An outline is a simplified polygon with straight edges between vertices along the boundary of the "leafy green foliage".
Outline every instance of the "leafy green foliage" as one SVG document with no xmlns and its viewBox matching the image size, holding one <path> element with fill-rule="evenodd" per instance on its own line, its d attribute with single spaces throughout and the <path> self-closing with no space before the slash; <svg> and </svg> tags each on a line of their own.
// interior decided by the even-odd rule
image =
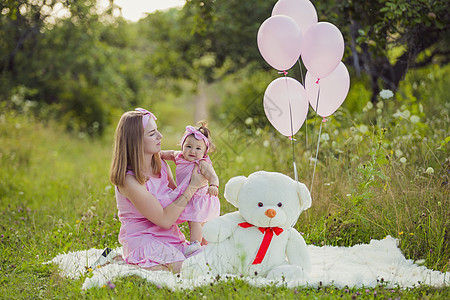
<svg viewBox="0 0 450 300">
<path fill-rule="evenodd" d="M 448 63 L 449 17 L 447 11 L 448 10 L 446 1 L 432 1 L 428 0 L 412 1 L 403 0 L 399 1 L 380 0 L 376 1 L 316 1 L 315 5 L 318 11 L 319 19 L 334 23 L 343 32 L 347 46 L 346 53 L 346 62 L 354 67 L 357 73 L 365 72 L 370 76 L 372 92 L 372 102 L 376 102 L 378 93 L 381 89 L 386 88 L 396 91 L 400 83 L 409 68 L 421 67 L 431 63 L 437 63 L 444 65 Z"/>
</svg>

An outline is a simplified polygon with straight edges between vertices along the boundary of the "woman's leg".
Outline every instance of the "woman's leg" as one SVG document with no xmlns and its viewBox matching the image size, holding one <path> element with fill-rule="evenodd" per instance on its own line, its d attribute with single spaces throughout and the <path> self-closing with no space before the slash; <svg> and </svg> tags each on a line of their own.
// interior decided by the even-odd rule
<svg viewBox="0 0 450 300">
<path fill-rule="evenodd" d="M 174 273 L 179 273 L 183 262 L 182 261 L 178 261 L 180 262 L 176 262 L 167 264 L 162 264 L 147 268 L 145 268 L 143 269 L 154 271 L 159 271 L 161 270 L 166 271 L 170 271 Z"/>
<path fill-rule="evenodd" d="M 157 265 L 152 267 L 144 268 L 143 269 L 154 271 L 158 271 L 161 270 L 166 271 L 170 271 L 170 270 L 168 266 L 169 265 L 162 264 L 161 265 Z"/>
<path fill-rule="evenodd" d="M 171 272 L 176 273 L 180 273 L 180 272 L 182 265 L 183 262 L 181 261 L 177 262 L 175 262 L 167 265 L 167 266 Z"/>
</svg>

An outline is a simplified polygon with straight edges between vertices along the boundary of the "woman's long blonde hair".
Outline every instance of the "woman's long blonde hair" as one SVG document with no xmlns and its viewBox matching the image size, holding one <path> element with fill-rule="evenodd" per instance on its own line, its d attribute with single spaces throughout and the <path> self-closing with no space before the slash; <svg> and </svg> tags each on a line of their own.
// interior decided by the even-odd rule
<svg viewBox="0 0 450 300">
<path fill-rule="evenodd" d="M 123 114 L 116 128 L 113 150 L 112 163 L 110 173 L 110 180 L 115 186 L 122 187 L 125 185 L 125 176 L 127 171 L 129 170 L 133 171 L 137 180 L 140 184 L 144 184 L 148 179 L 146 175 L 144 175 L 143 170 L 145 163 L 144 156 L 143 135 L 144 131 L 142 125 L 142 119 L 143 113 L 136 111 L 128 111 Z M 157 153 L 152 156 L 151 166 L 153 175 L 160 175 L 161 169 L 161 160 L 160 153 Z"/>
</svg>

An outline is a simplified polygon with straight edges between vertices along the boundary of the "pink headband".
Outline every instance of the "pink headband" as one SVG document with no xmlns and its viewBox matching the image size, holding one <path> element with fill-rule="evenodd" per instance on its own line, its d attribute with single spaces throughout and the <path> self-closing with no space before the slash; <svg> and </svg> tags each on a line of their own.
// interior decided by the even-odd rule
<svg viewBox="0 0 450 300">
<path fill-rule="evenodd" d="M 142 117 L 142 123 L 144 130 L 147 125 L 150 119 L 150 118 L 154 118 L 152 119 L 157 120 L 157 118 L 149 111 L 145 109 L 141 108 L 135 108 L 135 110 L 145 114 Z"/>
<path fill-rule="evenodd" d="M 207 137 L 202 133 L 198 130 L 192 126 L 186 126 L 186 132 L 181 141 L 181 145 L 183 148 L 183 145 L 187 137 L 192 134 L 198 140 L 202 140 L 205 142 L 206 148 L 205 154 L 208 152 L 209 148 L 209 141 Z"/>
</svg>

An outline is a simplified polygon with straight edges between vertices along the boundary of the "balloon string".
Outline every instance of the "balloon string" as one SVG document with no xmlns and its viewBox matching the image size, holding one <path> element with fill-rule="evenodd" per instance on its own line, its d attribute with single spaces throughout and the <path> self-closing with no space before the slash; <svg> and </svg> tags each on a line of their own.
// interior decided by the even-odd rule
<svg viewBox="0 0 450 300">
<path fill-rule="evenodd" d="M 288 99 L 289 103 L 289 114 L 290 122 L 291 136 L 288 138 L 291 140 L 292 150 L 292 154 L 294 173 L 294 177 L 296 181 L 298 181 L 298 177 L 295 159 L 295 146 L 294 142 L 295 140 L 293 136 L 294 136 L 293 128 L 292 111 L 290 100 L 290 98 Z M 283 71 L 285 78 L 286 86 L 288 95 L 289 95 L 288 86 L 287 76 L 287 72 L 285 71 Z"/>
<path fill-rule="evenodd" d="M 300 58 L 298 58 L 299 67 L 300 71 L 302 84 L 305 89 L 306 89 L 303 76 L 303 71 L 301 63 Z M 308 137 L 308 132 L 307 123 L 307 119 L 305 122 L 305 130 L 306 144 L 307 150 L 309 150 Z"/>
<path fill-rule="evenodd" d="M 317 115 L 318 113 L 318 105 L 320 94 L 320 85 L 319 85 L 317 98 L 316 103 L 316 110 L 315 108 Z"/>
<path fill-rule="evenodd" d="M 312 191 L 314 180 L 316 167 L 318 154 L 319 149 L 320 139 L 322 127 L 323 121 L 322 122 L 320 125 L 320 128 L 318 136 L 318 141 L 317 145 L 316 154 L 314 165 L 312 178 L 310 190 L 310 194 L 312 195 Z M 317 115 L 318 113 L 318 105 L 320 94 L 320 85 L 319 85 L 317 97 L 316 104 L 316 108 L 315 110 Z"/>
<path fill-rule="evenodd" d="M 320 126 L 318 139 L 316 153 L 314 164 L 314 166 L 312 178 L 310 190 L 310 194 L 312 195 L 313 186 L 315 174 L 317 162 L 319 147 L 320 143 L 320 139 L 323 122 L 322 124 L 321 122 Z"/>
</svg>

